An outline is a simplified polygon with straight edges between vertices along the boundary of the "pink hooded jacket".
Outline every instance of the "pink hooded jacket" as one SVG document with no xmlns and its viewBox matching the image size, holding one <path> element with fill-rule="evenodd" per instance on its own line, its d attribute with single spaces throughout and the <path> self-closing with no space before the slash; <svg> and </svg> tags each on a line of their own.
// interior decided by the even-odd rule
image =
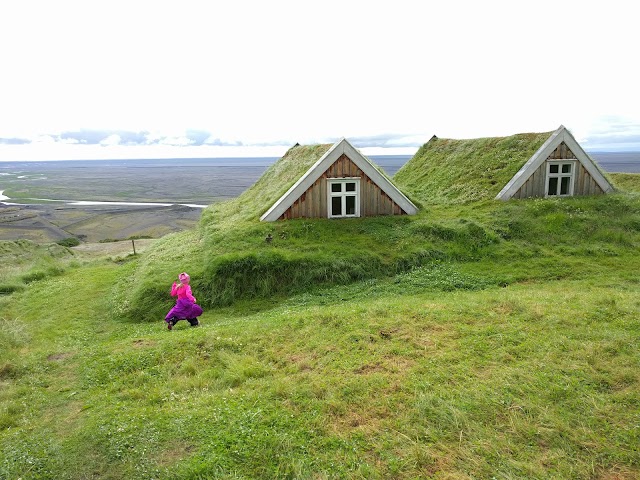
<svg viewBox="0 0 640 480">
<path fill-rule="evenodd" d="M 174 282 L 171 289 L 171 296 L 177 296 L 178 300 L 183 299 L 187 299 L 195 304 L 196 298 L 192 294 L 191 287 L 187 284 L 181 284 L 179 285 L 175 282 Z"/>
</svg>

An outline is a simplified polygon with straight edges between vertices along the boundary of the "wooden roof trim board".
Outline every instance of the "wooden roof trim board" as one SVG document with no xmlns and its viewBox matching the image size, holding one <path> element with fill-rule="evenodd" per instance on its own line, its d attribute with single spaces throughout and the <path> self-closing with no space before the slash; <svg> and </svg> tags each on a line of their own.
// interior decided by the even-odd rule
<svg viewBox="0 0 640 480">
<path fill-rule="evenodd" d="M 260 217 L 260 221 L 275 221 L 306 191 L 312 186 L 315 182 L 342 154 L 346 154 L 356 165 L 361 170 L 397 204 L 409 215 L 417 213 L 417 207 L 384 176 L 374 166 L 371 162 L 349 143 L 346 139 L 342 138 L 337 142 L 281 197 Z"/>
<path fill-rule="evenodd" d="M 543 144 L 510 180 L 498 194 L 495 198 L 501 200 L 508 200 L 518 191 L 527 180 L 563 141 L 584 167 L 601 189 L 606 193 L 612 191 L 613 187 L 600 171 L 593 161 L 578 143 L 570 132 L 562 125 L 543 143 Z"/>
</svg>

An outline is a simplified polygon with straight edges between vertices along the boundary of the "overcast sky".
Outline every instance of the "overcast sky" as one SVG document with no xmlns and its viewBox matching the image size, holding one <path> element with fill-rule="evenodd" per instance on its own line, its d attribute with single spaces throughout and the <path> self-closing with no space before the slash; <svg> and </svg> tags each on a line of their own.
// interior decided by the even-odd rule
<svg viewBox="0 0 640 480">
<path fill-rule="evenodd" d="M 636 6 L 628 0 L 588 1 L 422 1 L 278 0 L 260 1 L 18 0 L 2 2 L 0 11 L 0 160 L 84 158 L 136 158 L 282 155 L 290 145 L 332 142 L 344 136 L 367 154 L 412 153 L 431 137 L 468 138 L 554 130 L 563 123 L 587 150 L 640 150 L 640 108 Z"/>
</svg>

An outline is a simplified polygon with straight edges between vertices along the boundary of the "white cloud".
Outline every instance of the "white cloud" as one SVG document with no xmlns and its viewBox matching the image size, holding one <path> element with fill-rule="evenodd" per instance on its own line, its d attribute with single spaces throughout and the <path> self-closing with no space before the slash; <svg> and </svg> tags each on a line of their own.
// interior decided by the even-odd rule
<svg viewBox="0 0 640 480">
<path fill-rule="evenodd" d="M 121 142 L 121 138 L 120 136 L 116 134 L 112 134 L 107 137 L 98 143 L 103 146 L 108 146 L 119 145 Z"/>
<path fill-rule="evenodd" d="M 50 135 L 38 135 L 32 140 L 34 144 L 47 145 L 52 145 L 56 143 L 56 139 Z"/>
<path fill-rule="evenodd" d="M 163 145 L 178 146 L 187 146 L 193 144 L 193 141 L 183 136 L 179 137 L 168 137 L 164 138 L 159 142 Z"/>
</svg>

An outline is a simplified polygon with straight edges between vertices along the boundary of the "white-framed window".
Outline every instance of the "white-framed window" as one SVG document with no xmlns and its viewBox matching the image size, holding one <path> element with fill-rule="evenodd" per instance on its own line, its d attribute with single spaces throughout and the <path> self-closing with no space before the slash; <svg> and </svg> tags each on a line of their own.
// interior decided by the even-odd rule
<svg viewBox="0 0 640 480">
<path fill-rule="evenodd" d="M 327 179 L 328 203 L 328 218 L 360 217 L 360 202 L 359 198 L 360 182 L 360 178 L 341 178 L 337 179 Z"/>
<path fill-rule="evenodd" d="M 556 196 L 572 196 L 574 190 L 576 163 L 575 161 L 549 161 L 547 164 L 547 173 L 545 189 L 545 196 L 549 197 Z"/>
</svg>

